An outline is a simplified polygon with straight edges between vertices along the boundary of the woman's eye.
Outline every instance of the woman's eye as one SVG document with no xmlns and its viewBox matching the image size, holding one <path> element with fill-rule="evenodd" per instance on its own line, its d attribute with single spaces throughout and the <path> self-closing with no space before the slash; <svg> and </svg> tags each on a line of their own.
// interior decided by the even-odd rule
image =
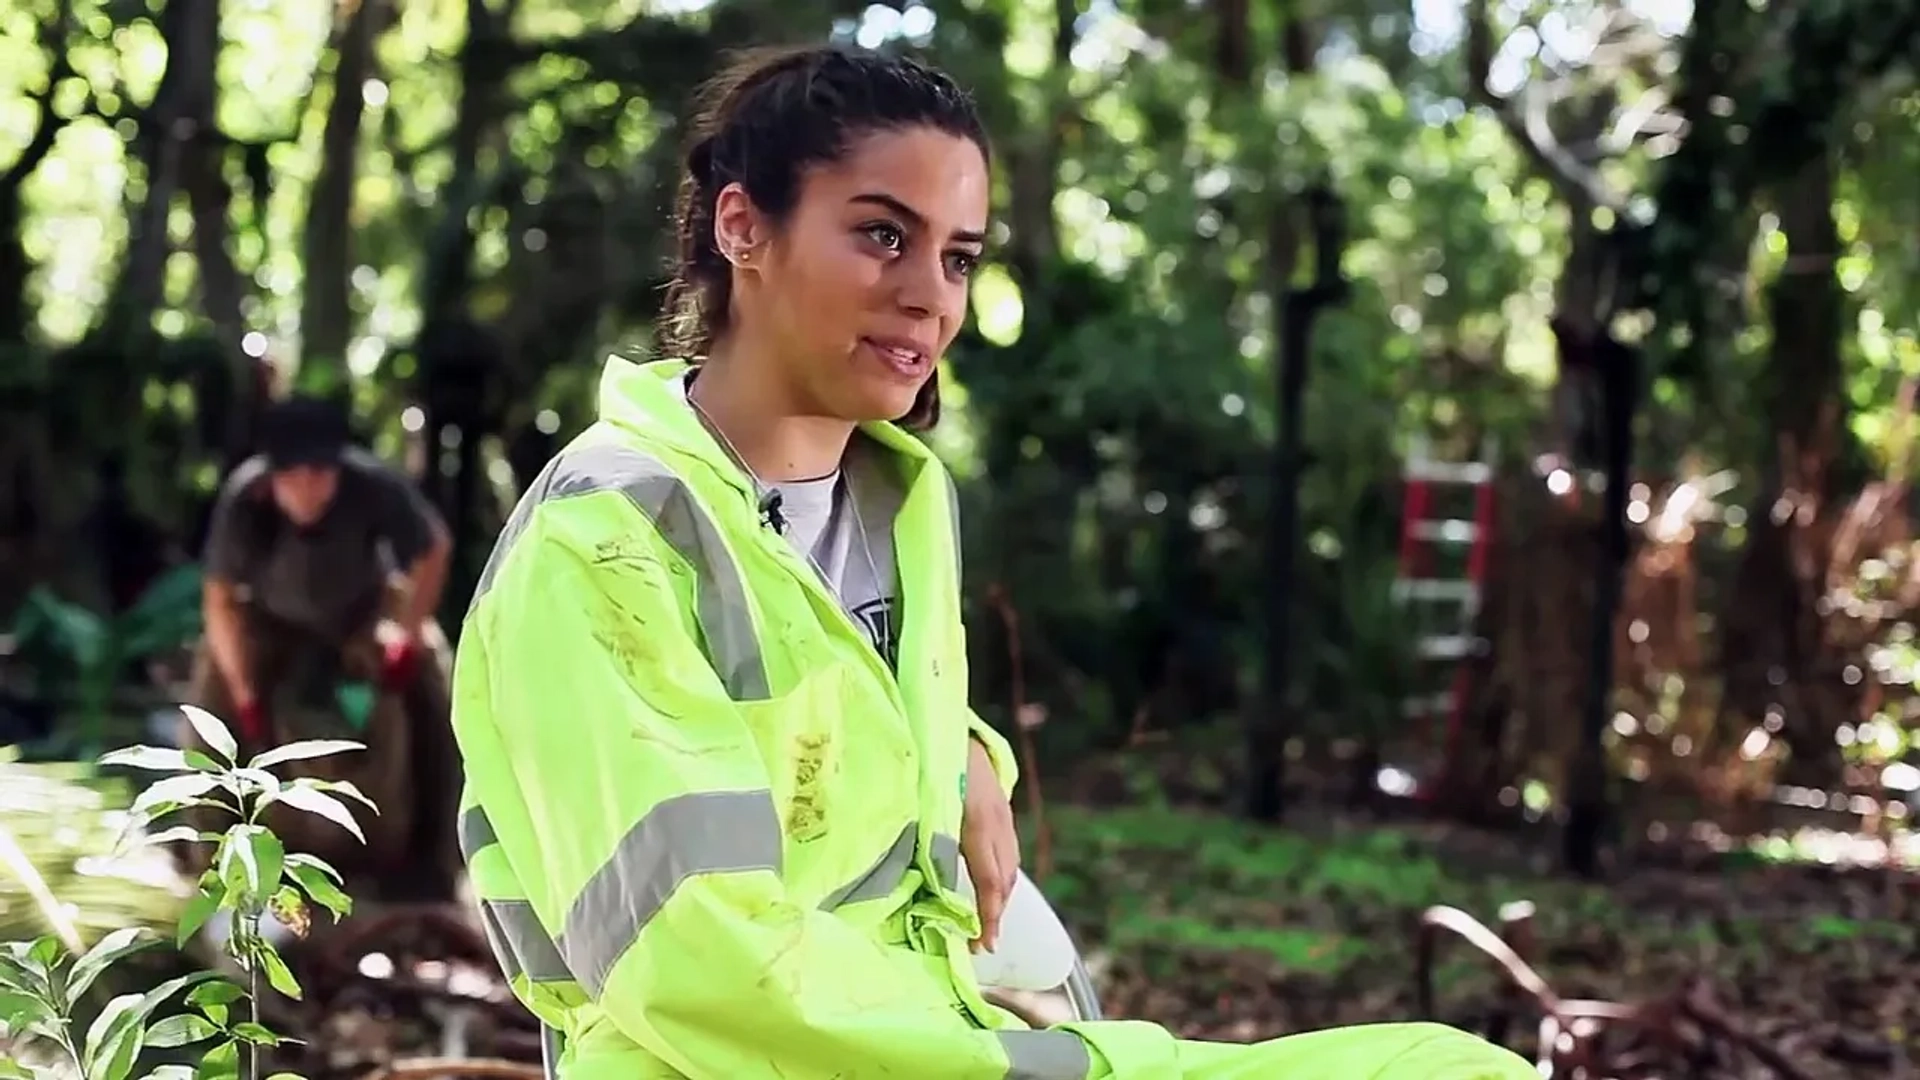
<svg viewBox="0 0 1920 1080">
<path fill-rule="evenodd" d="M 864 231 L 868 237 L 889 251 L 897 251 L 904 247 L 904 234 L 895 226 L 885 223 L 878 223 L 866 227 Z"/>
<path fill-rule="evenodd" d="M 949 263 L 951 270 L 956 276 L 965 277 L 970 276 L 978 266 L 979 256 L 975 254 L 962 252 L 949 255 Z"/>
</svg>

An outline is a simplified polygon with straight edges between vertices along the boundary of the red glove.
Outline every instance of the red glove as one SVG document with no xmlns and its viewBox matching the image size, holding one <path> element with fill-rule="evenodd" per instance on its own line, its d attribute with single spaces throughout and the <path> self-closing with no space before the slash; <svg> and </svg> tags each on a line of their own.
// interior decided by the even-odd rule
<svg viewBox="0 0 1920 1080">
<path fill-rule="evenodd" d="M 266 743 L 269 738 L 269 726 L 264 708 L 259 701 L 255 700 L 240 706 L 238 712 L 238 720 L 242 743 L 258 746 Z"/>
<path fill-rule="evenodd" d="M 419 664 L 424 650 L 416 638 L 404 638 L 388 642 L 384 647 L 380 679 L 383 689 L 392 690 L 403 689 L 412 682 L 418 671 Z"/>
</svg>

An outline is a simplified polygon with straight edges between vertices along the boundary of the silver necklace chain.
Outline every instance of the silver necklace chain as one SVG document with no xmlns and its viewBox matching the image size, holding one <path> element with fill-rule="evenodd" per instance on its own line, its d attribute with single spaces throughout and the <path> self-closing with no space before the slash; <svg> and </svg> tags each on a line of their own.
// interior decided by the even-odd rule
<svg viewBox="0 0 1920 1080">
<path fill-rule="evenodd" d="M 845 491 L 847 505 L 851 513 L 863 556 L 875 588 L 884 602 L 888 585 L 879 574 L 870 539 L 843 458 L 837 482 Z M 764 483 L 713 418 L 694 398 L 689 384 L 686 395 L 688 403 L 705 426 L 747 476 L 753 486 L 756 505 L 762 502 L 773 487 Z M 822 584 L 844 609 L 845 601 L 832 579 L 810 549 L 802 550 L 782 535 L 781 540 L 791 549 L 798 551 L 815 572 Z M 881 611 L 881 642 L 890 645 L 892 640 L 891 614 L 883 603 Z"/>
</svg>

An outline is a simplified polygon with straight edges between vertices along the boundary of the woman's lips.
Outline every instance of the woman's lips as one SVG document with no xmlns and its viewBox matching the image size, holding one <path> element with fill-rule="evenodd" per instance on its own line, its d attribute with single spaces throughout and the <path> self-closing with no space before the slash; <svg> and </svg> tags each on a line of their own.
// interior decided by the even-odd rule
<svg viewBox="0 0 1920 1080">
<path fill-rule="evenodd" d="M 907 340 L 867 337 L 861 339 L 861 344 L 884 365 L 904 377 L 918 378 L 924 375 L 930 367 L 929 352 Z"/>
</svg>

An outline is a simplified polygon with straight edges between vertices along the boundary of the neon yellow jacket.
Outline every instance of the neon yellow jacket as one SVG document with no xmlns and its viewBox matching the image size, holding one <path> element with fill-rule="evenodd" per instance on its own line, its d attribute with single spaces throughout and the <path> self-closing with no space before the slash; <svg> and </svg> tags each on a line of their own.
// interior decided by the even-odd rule
<svg viewBox="0 0 1920 1080">
<path fill-rule="evenodd" d="M 686 365 L 611 360 L 601 381 L 601 419 L 553 460 L 517 507 L 485 570 L 456 656 L 454 726 L 467 773 L 460 836 L 491 940 L 518 998 L 566 1037 L 565 1080 L 858 1080 L 887 1077 L 903 1080 L 1156 1080 L 1182 1076 L 1181 1046 L 1196 1065 L 1238 1048 L 1179 1043 L 1150 1023 L 1106 1022 L 1036 1032 L 982 1000 L 965 944 L 979 931 L 976 911 L 958 890 L 958 837 L 970 735 L 984 742 L 1009 793 L 1017 775 L 1005 742 L 969 711 L 951 480 L 922 443 L 884 423 L 864 432 L 894 454 L 907 486 L 894 530 L 903 622 L 895 675 L 787 541 L 762 527 L 750 483 L 668 386 Z M 1352 1038 L 1326 1044 L 1300 1080 L 1388 1076 L 1359 1066 L 1417 1033 L 1376 1031 L 1359 1058 Z M 1439 1069 L 1395 1075 L 1472 1078 L 1530 1074 Z"/>
</svg>

